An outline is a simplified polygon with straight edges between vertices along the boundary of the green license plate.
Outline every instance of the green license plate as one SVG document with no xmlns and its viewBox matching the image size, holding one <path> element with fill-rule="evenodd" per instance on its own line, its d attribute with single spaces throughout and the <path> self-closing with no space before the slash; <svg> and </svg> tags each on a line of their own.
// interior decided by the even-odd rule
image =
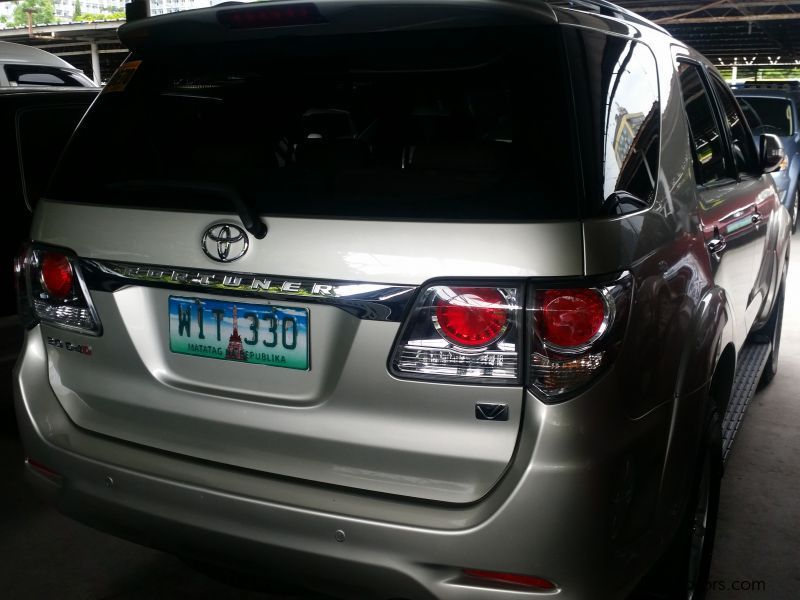
<svg viewBox="0 0 800 600">
<path fill-rule="evenodd" d="M 309 369 L 308 344 L 308 309 L 183 297 L 169 296 L 169 328 L 170 350 L 177 353 L 201 357 L 304 370 Z"/>
</svg>

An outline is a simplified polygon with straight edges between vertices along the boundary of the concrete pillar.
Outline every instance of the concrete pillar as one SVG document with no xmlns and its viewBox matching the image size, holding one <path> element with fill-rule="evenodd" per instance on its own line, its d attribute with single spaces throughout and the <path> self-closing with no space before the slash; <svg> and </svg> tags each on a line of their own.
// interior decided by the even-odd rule
<svg viewBox="0 0 800 600">
<path fill-rule="evenodd" d="M 91 52 L 92 73 L 95 84 L 99 86 L 101 84 L 101 80 L 100 61 L 99 56 L 98 45 L 95 41 L 90 42 Z"/>
<path fill-rule="evenodd" d="M 738 69 L 737 65 L 733 65 L 732 67 L 731 74 L 731 83 L 735 84 L 737 81 Z"/>
</svg>

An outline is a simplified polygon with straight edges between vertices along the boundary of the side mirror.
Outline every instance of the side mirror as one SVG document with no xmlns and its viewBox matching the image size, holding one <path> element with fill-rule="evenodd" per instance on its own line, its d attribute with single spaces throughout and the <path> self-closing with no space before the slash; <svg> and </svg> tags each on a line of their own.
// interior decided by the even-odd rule
<svg viewBox="0 0 800 600">
<path fill-rule="evenodd" d="M 760 151 L 759 153 L 760 165 L 764 173 L 769 173 L 777 170 L 785 155 L 782 143 L 776 135 L 772 134 L 760 134 Z"/>
</svg>

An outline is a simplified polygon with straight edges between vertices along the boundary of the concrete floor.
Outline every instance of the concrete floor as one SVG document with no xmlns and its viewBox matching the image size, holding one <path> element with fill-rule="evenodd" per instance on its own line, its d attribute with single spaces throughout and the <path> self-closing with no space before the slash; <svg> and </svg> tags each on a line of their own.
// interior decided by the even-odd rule
<svg viewBox="0 0 800 600">
<path fill-rule="evenodd" d="M 723 482 L 716 548 L 712 565 L 710 600 L 736 599 L 759 600 L 794 600 L 800 598 L 800 331 L 800 255 L 794 252 L 788 276 L 782 340 L 778 373 L 773 381 L 754 397 L 728 460 Z M 792 241 L 800 244 L 800 236 L 796 235 Z"/>
<path fill-rule="evenodd" d="M 718 535 L 712 571 L 710 600 L 792 600 L 800 597 L 800 442 L 800 310 L 800 261 L 796 258 L 790 269 L 779 373 L 771 384 L 755 396 L 728 462 L 723 483 Z M 207 577 L 173 557 L 108 536 L 67 519 L 37 500 L 22 482 L 22 452 L 8 399 L 10 388 L 6 382 L 0 395 L 0 582 L 0 597 L 8 600 L 50 598 L 62 600 L 205 599 L 275 600 L 292 598 L 309 600 L 312 596 L 274 595 L 234 588 Z"/>
</svg>

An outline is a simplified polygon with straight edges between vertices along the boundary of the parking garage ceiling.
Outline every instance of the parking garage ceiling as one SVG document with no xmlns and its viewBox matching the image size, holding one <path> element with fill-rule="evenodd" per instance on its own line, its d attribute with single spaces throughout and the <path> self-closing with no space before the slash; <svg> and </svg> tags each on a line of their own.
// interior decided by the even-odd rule
<svg viewBox="0 0 800 600">
<path fill-rule="evenodd" d="M 800 1 L 755 0 L 671 1 L 639 0 L 616 0 L 616 4 L 628 9 L 662 26 L 677 38 L 690 45 L 715 62 L 720 58 L 729 65 L 736 58 L 738 63 L 751 62 L 755 64 L 800 64 Z"/>
<path fill-rule="evenodd" d="M 735 63 L 760 65 L 779 64 L 800 66 L 800 0 L 611 0 L 616 4 L 628 9 L 662 26 L 677 38 L 692 46 L 716 63 L 720 60 L 727 65 Z M 3 30 L 2 39 L 37 45 L 44 43 L 41 35 L 63 38 L 77 38 L 77 32 L 65 31 L 72 28 L 80 29 L 80 39 L 87 39 L 85 30 L 101 24 L 81 24 L 34 27 L 35 36 L 29 36 L 25 28 Z M 565 0 L 559 4 L 576 5 L 586 4 L 586 0 Z M 66 30 L 58 33 L 43 30 L 58 28 Z M 119 24 L 103 23 L 114 28 Z"/>
</svg>

